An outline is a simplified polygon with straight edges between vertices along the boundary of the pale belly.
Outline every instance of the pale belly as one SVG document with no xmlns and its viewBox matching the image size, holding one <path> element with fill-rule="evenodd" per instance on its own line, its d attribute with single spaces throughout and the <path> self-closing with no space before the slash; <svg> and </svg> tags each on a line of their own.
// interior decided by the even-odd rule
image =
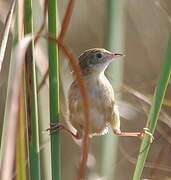
<svg viewBox="0 0 171 180">
<path fill-rule="evenodd" d="M 99 135 L 106 134 L 108 131 L 108 126 L 110 123 L 111 116 L 113 115 L 114 99 L 114 97 L 113 90 L 107 79 L 104 85 L 103 80 L 103 82 L 99 81 L 95 84 L 93 81 L 93 86 L 89 85 L 88 87 L 88 91 L 90 103 L 90 108 L 89 106 L 90 114 L 90 134 L 93 135 Z M 78 87 L 77 86 L 73 84 L 70 89 L 69 100 L 69 105 L 70 121 L 73 127 L 79 131 L 83 131 L 84 125 L 85 120 L 83 111 L 82 102 Z"/>
<path fill-rule="evenodd" d="M 100 112 L 96 109 L 98 108 L 91 108 L 90 106 L 90 134 L 93 135 L 102 135 L 107 133 L 108 131 L 108 126 L 109 124 L 105 116 L 105 113 Z M 76 112 L 75 114 L 70 116 L 71 117 L 70 121 L 74 128 L 78 130 L 78 131 L 82 131 L 83 129 L 85 120 L 83 112 Z"/>
</svg>

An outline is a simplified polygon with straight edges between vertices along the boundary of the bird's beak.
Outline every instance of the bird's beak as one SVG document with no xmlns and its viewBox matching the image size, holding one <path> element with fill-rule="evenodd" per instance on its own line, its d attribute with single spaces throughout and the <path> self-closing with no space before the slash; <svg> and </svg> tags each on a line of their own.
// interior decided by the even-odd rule
<svg viewBox="0 0 171 180">
<path fill-rule="evenodd" d="M 111 53 L 107 55 L 109 60 L 114 60 L 116 58 L 126 56 L 124 54 L 118 53 Z"/>
<path fill-rule="evenodd" d="M 124 54 L 118 53 L 113 53 L 113 56 L 115 57 L 126 56 Z"/>
</svg>

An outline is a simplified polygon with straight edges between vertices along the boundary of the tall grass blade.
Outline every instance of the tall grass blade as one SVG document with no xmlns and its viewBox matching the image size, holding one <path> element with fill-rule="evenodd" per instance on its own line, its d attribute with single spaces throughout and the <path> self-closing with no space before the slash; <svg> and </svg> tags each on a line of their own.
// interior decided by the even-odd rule
<svg viewBox="0 0 171 180">
<path fill-rule="evenodd" d="M 27 137 L 26 118 L 25 100 L 24 89 L 25 91 L 24 84 L 25 86 L 24 79 L 24 74 L 22 77 L 20 89 L 19 102 L 18 121 L 17 129 L 16 146 L 16 157 L 15 166 L 16 172 L 15 176 L 16 180 L 26 180 L 27 176 L 28 169 L 26 165 L 28 161 L 27 156 L 28 152 L 27 154 Z M 23 27 L 24 27 L 23 23 L 24 11 L 24 0 L 20 0 L 17 4 L 17 24 L 16 22 L 17 30 L 18 42 L 21 41 L 24 36 L 23 31 Z M 23 75 L 24 73 L 24 68 L 22 73 Z"/>
<path fill-rule="evenodd" d="M 7 16 L 4 29 L 2 37 L 2 41 L 0 47 L 1 45 L 0 50 L 0 70 L 1 72 L 2 64 L 4 59 L 7 43 L 8 38 L 10 29 L 11 23 L 14 13 L 14 9 L 16 1 L 13 1 L 13 2 Z M 7 124 L 5 118 L 6 120 L 6 114 L 8 114 L 8 100 L 6 99 L 10 99 L 8 97 L 8 89 L 7 91 L 7 95 L 6 97 L 5 110 L 3 124 L 3 126 L 0 130 L 0 145 L 1 143 L 0 148 L 1 146 L 0 151 L 0 167 L 1 165 L 1 164 L 3 156 L 4 149 L 3 146 L 4 148 L 4 143 L 5 135 L 4 137 L 5 132 L 4 132 L 6 128 Z"/>
<path fill-rule="evenodd" d="M 26 180 L 27 168 L 26 164 L 27 160 L 26 155 L 26 130 L 25 115 L 25 111 L 24 106 L 25 108 L 24 99 L 24 94 L 23 83 L 20 84 L 22 84 L 20 89 L 19 102 L 18 120 L 17 128 L 16 139 L 16 180 Z M 22 80 L 23 82 L 23 79 Z"/>
<path fill-rule="evenodd" d="M 22 67 L 25 54 L 26 51 L 29 44 L 32 39 L 32 37 L 30 36 L 26 36 L 17 46 L 14 55 L 13 65 L 10 72 L 9 76 L 9 80 L 8 93 L 10 98 L 9 100 L 10 102 L 8 106 L 8 113 L 6 116 L 7 125 L 5 131 L 2 133 L 6 133 L 4 135 L 5 138 L 3 146 L 4 149 L 2 158 L 0 179 L 3 180 L 11 180 L 13 175 L 13 169 L 15 154 L 15 153 L 16 131 L 19 106 L 19 92 L 21 79 Z"/>
<path fill-rule="evenodd" d="M 125 16 L 126 18 L 125 12 L 124 10 L 126 5 L 126 1 L 124 0 L 117 1 L 115 0 L 109 0 L 108 3 L 108 31 L 106 39 L 107 39 L 107 48 L 115 52 L 120 52 L 125 53 L 123 52 L 124 48 L 124 44 L 125 40 L 124 38 L 125 30 L 124 26 L 125 22 Z M 102 153 L 101 174 L 108 179 L 112 179 L 115 174 L 117 154 L 118 144 L 118 138 L 112 134 L 114 133 L 112 132 L 102 137 Z M 114 88 L 118 87 L 122 83 L 123 77 L 123 60 L 119 59 L 112 63 L 111 63 L 108 69 L 107 73 L 111 78 L 111 82 Z M 120 97 L 116 97 L 116 99 L 120 99 Z"/>
<path fill-rule="evenodd" d="M 164 98 L 166 90 L 168 85 L 171 72 L 171 36 L 168 43 L 168 46 L 166 52 L 164 63 L 162 67 L 161 72 L 160 78 L 157 85 L 153 99 L 152 104 L 148 118 L 147 125 L 147 126 L 152 134 L 154 133 L 161 108 Z M 133 180 L 139 180 L 141 176 L 146 159 L 150 148 L 149 137 L 150 136 L 146 135 L 143 140 L 141 144 L 138 158 L 136 166 L 133 177 Z"/>
<path fill-rule="evenodd" d="M 0 47 L 0 70 L 1 72 L 2 64 L 4 59 L 7 43 L 9 34 L 12 20 L 13 16 L 14 8 L 15 8 L 16 0 L 14 0 L 12 3 L 11 7 L 8 13 L 5 23 L 5 25 L 2 37 L 2 41 Z"/>
<path fill-rule="evenodd" d="M 58 51 L 57 47 L 55 42 L 49 41 L 48 44 L 49 67 L 49 86 L 50 106 L 50 121 L 51 123 L 58 122 L 59 120 L 59 80 Z M 59 180 L 61 179 L 60 160 L 60 138 L 58 133 L 55 133 L 51 135 L 51 151 L 52 171 L 52 180 Z M 57 1 L 55 0 L 50 0 L 52 1 L 48 1 L 48 28 L 49 34 L 56 38 L 57 34 Z"/>
<path fill-rule="evenodd" d="M 29 46 L 26 54 L 25 61 L 26 59 L 25 65 L 25 69 L 26 89 L 26 96 L 27 120 L 28 130 L 29 146 L 29 150 L 30 170 L 30 176 L 31 180 L 39 180 L 41 179 L 40 174 L 40 158 L 39 149 L 39 145 L 38 116 L 38 106 L 37 97 L 36 72 L 34 54 L 34 45 L 33 41 L 32 41 Z M 25 0 L 24 9 L 24 33 L 26 34 L 30 33 L 33 34 L 33 25 L 32 4 L 32 0 Z"/>
</svg>

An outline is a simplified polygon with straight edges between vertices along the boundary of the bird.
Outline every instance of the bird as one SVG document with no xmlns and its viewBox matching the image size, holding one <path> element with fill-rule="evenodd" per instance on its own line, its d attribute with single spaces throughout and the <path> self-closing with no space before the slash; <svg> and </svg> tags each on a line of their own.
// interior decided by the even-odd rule
<svg viewBox="0 0 171 180">
<path fill-rule="evenodd" d="M 124 56 L 124 54 L 120 53 L 114 53 L 102 48 L 93 48 L 84 51 L 79 57 L 78 60 L 79 65 L 89 98 L 90 127 L 89 133 L 89 137 L 105 135 L 108 131 L 108 128 L 111 127 L 114 134 L 118 136 L 130 136 L 143 138 L 146 133 L 153 139 L 153 135 L 149 132 L 148 128 L 144 128 L 141 132 L 122 132 L 120 128 L 120 117 L 117 103 L 116 102 L 112 86 L 109 81 L 105 75 L 105 71 L 112 61 Z M 82 103 L 82 99 L 77 81 L 75 79 L 71 85 L 69 89 L 68 96 L 69 122 L 76 131 L 76 133 L 73 132 L 66 127 L 60 123 L 54 123 L 46 130 L 50 130 L 51 134 L 55 132 L 60 130 L 64 130 L 70 134 L 77 139 L 81 139 L 84 134 L 84 125 L 85 121 L 84 112 L 84 108 Z"/>
</svg>

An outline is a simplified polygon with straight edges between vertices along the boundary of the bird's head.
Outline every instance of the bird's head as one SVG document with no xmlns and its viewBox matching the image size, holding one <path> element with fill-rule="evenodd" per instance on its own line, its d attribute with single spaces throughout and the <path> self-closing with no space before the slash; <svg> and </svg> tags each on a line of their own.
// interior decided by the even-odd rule
<svg viewBox="0 0 171 180">
<path fill-rule="evenodd" d="M 95 48 L 84 51 L 80 56 L 79 59 L 79 63 L 81 70 L 83 74 L 84 75 L 99 74 L 104 71 L 111 62 L 113 60 L 118 57 L 123 56 L 123 54 L 117 53 L 113 53 L 104 49 L 100 48 Z"/>
</svg>

